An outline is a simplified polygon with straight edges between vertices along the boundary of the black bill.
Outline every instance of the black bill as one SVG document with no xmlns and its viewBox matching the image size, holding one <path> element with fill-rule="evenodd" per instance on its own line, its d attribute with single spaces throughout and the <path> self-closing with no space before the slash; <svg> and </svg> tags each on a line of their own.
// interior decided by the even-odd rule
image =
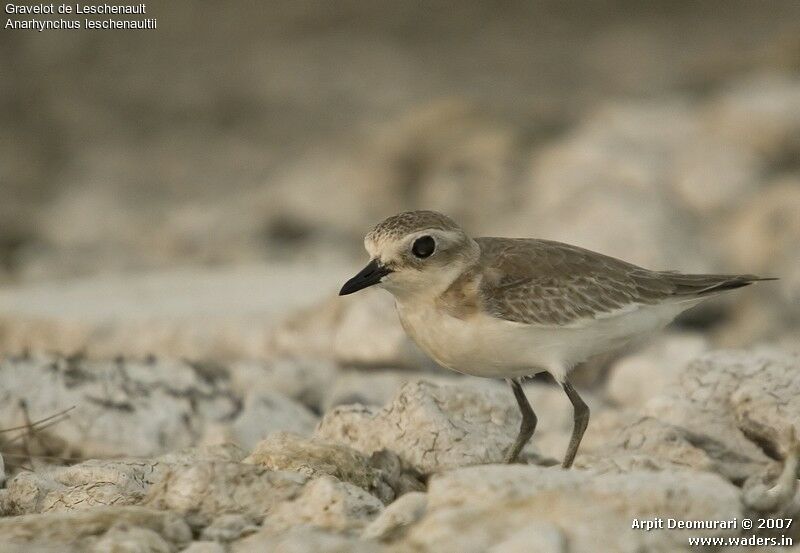
<svg viewBox="0 0 800 553">
<path fill-rule="evenodd" d="M 379 259 L 374 259 L 356 275 L 344 284 L 339 293 L 339 296 L 351 294 L 360 290 L 376 284 L 392 270 L 380 264 Z"/>
</svg>

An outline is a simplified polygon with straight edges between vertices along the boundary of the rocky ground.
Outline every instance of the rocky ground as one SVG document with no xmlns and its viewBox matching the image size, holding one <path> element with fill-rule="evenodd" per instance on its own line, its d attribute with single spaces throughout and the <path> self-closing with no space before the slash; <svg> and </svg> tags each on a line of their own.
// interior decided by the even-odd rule
<svg viewBox="0 0 800 553">
<path fill-rule="evenodd" d="M 781 281 L 750 287 L 698 308 L 645 347 L 581 367 L 574 376 L 592 410 L 592 420 L 573 470 L 558 468 L 571 428 L 571 407 L 561 391 L 543 378 L 525 386 L 540 425 L 519 466 L 499 464 L 519 425 L 519 413 L 503 383 L 463 377 L 435 368 L 404 335 L 387 294 L 376 290 L 346 298 L 335 297 L 336 288 L 364 257 L 311 255 L 307 259 L 105 274 L 54 281 L 24 280 L 0 289 L 0 445 L 3 486 L 0 490 L 0 548 L 5 551 L 242 552 L 256 551 L 561 552 L 605 551 L 689 551 L 688 537 L 750 537 L 754 532 L 737 529 L 644 531 L 630 528 L 634 518 L 726 519 L 793 518 L 800 513 L 797 479 L 800 417 L 799 276 L 800 198 L 800 80 L 763 76 L 729 84 L 702 103 L 674 97 L 640 104 L 609 104 L 561 137 L 529 154 L 521 177 L 497 179 L 495 191 L 520 202 L 504 219 L 488 191 L 480 210 L 449 190 L 436 169 L 419 175 L 418 198 L 460 215 L 469 228 L 562 238 L 655 267 L 742 271 L 781 276 Z M 443 138 L 432 165 L 446 160 L 491 131 L 481 127 Z M 408 144 L 442 117 L 473 117 L 447 107 L 410 125 Z M 510 142 L 502 139 L 484 156 L 475 161 L 504 168 Z M 794 528 L 756 532 L 759 537 L 800 537 Z"/>
<path fill-rule="evenodd" d="M 42 41 L 0 33 L 0 46 L 14 45 L 16 65 L 0 56 L 0 102 L 1 170 L 0 243 L 0 552 L 222 553 L 275 552 L 689 552 L 688 537 L 789 537 L 800 543 L 800 520 L 787 529 L 637 530 L 632 519 L 795 519 L 800 512 L 800 118 L 800 21 L 796 4 L 773 2 L 774 12 L 730 1 L 720 9 L 675 7 L 655 14 L 626 1 L 612 14 L 572 14 L 552 4 L 510 3 L 505 11 L 469 2 L 462 12 L 431 10 L 424 18 L 401 2 L 350 3 L 344 17 L 303 2 L 286 3 L 247 22 L 222 6 L 195 13 L 180 1 L 156 7 L 171 33 L 149 42 L 65 33 Z M 405 337 L 388 294 L 375 290 L 339 299 L 335 290 L 366 261 L 360 238 L 380 217 L 418 206 L 446 211 L 474 234 L 536 236 L 568 241 L 657 269 L 753 273 L 781 277 L 702 304 L 643 347 L 590 362 L 572 374 L 593 415 L 573 470 L 559 468 L 571 432 L 572 408 L 563 393 L 544 377 L 524 385 L 540 423 L 517 466 L 499 464 L 521 421 L 512 395 L 502 382 L 463 377 L 437 368 Z M 206 21 L 202 55 L 175 46 L 195 39 Z"/>
</svg>

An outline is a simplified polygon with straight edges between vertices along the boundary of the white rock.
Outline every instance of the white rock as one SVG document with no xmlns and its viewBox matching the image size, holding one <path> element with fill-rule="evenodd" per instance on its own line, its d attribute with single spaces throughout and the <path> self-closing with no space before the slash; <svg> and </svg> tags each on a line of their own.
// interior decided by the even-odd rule
<svg viewBox="0 0 800 553">
<path fill-rule="evenodd" d="M 236 419 L 232 425 L 230 435 L 232 439 L 246 449 L 250 449 L 267 436 L 277 431 L 288 431 L 304 435 L 311 434 L 316 426 L 319 419 L 303 405 L 276 392 L 265 390 L 251 392 L 245 397 L 243 411 Z"/>
<path fill-rule="evenodd" d="M 375 539 L 379 540 L 394 539 L 403 533 L 407 528 L 421 519 L 427 509 L 427 494 L 422 492 L 410 492 L 400 497 L 384 509 L 364 530 L 361 535 L 362 539 Z"/>
<path fill-rule="evenodd" d="M 786 454 L 785 438 L 791 425 L 796 425 L 800 415 L 800 355 L 767 349 L 750 352 L 736 351 L 716 351 L 703 355 L 688 366 L 675 387 L 652 399 L 645 407 L 647 413 L 667 423 L 684 428 L 690 432 L 704 437 L 705 441 L 720 444 L 721 449 L 748 463 L 766 464 Z M 742 469 L 739 477 L 747 477 L 750 473 Z"/>
<path fill-rule="evenodd" d="M 687 535 L 737 535 L 738 531 L 708 530 L 645 532 L 631 529 L 631 520 L 657 517 L 687 519 L 729 519 L 742 516 L 743 512 L 738 489 L 717 475 L 686 472 L 638 472 L 600 475 L 585 471 L 527 466 L 490 465 L 459 469 L 434 477 L 429 485 L 428 510 L 424 518 L 411 528 L 405 542 L 426 551 L 455 550 L 467 553 L 484 551 L 506 540 L 513 542 L 520 537 L 514 535 L 533 524 L 555 525 L 565 536 L 571 552 L 596 552 L 598 542 L 611 551 L 674 551 L 685 546 Z M 549 526 L 548 546 L 558 551 L 559 538 Z"/>
<path fill-rule="evenodd" d="M 797 136 L 800 129 L 800 79 L 791 76 L 775 75 L 758 75 L 733 84 L 719 96 L 709 103 L 707 110 L 707 117 L 718 133 L 733 142 L 737 142 L 767 158 L 773 160 L 799 147 Z"/>
<path fill-rule="evenodd" d="M 260 532 L 231 544 L 231 553 L 260 553 L 269 552 L 292 553 L 380 553 L 387 550 L 378 543 L 359 540 L 353 537 L 309 527 L 302 526 L 279 535 L 273 535 L 266 532 Z"/>
<path fill-rule="evenodd" d="M 45 455 L 52 455 L 54 447 L 62 448 L 66 455 L 78 453 L 84 457 L 118 456 L 122 455 L 149 456 L 171 449 L 194 445 L 236 441 L 249 449 L 269 433 L 281 430 L 310 434 L 318 422 L 317 417 L 305 406 L 275 391 L 257 387 L 248 391 L 243 399 L 231 386 L 228 368 L 212 363 L 148 359 L 141 361 L 89 361 L 72 358 L 35 357 L 31 358 L 8 358 L 0 363 L 0 374 L 6 384 L 0 392 L 0 420 L 10 427 L 24 425 L 24 414 L 19 405 L 24 400 L 31 419 L 43 418 L 74 406 L 66 418 L 38 433 L 34 443 L 40 440 Z"/>
<path fill-rule="evenodd" d="M 564 553 L 568 551 L 566 537 L 560 527 L 554 524 L 546 522 L 534 522 L 513 533 L 501 542 L 489 548 L 487 553 L 527 553 L 531 551 L 542 553 Z"/>
<path fill-rule="evenodd" d="M 445 99 L 416 107 L 403 114 L 397 121 L 392 121 L 374 138 L 359 165 L 363 168 L 355 183 L 357 194 L 356 200 L 362 203 L 361 213 L 370 215 L 364 223 L 366 228 L 391 213 L 420 206 L 448 213 L 468 228 L 484 230 L 495 220 L 514 209 L 524 193 L 519 181 L 520 166 L 524 160 L 524 148 L 517 129 L 484 113 L 460 99 Z"/>
<path fill-rule="evenodd" d="M 0 545 L 6 540 L 12 543 L 26 543 L 29 551 L 39 546 L 56 547 L 61 551 L 73 544 L 78 551 L 87 551 L 96 541 L 95 536 L 101 536 L 113 527 L 120 528 L 126 527 L 149 530 L 170 544 L 170 550 L 177 550 L 191 541 L 191 530 L 182 517 L 174 513 L 132 506 L 100 507 L 79 511 L 42 514 L 32 514 L 15 517 L 0 518 Z M 161 544 L 149 534 L 151 540 Z"/>
<path fill-rule="evenodd" d="M 314 478 L 328 475 L 362 488 L 387 503 L 391 502 L 396 496 L 421 487 L 421 483 L 404 468 L 397 457 L 387 452 L 377 453 L 369 457 L 345 445 L 326 442 L 318 439 L 309 439 L 283 432 L 278 432 L 261 442 L 244 462 L 275 470 L 296 471 L 310 478 Z"/>
<path fill-rule="evenodd" d="M 352 268 L 335 259 L 324 262 L 324 269 L 320 269 L 321 260 L 303 264 L 271 262 L 268 267 L 262 263 L 209 269 L 179 269 L 115 275 L 107 274 L 62 281 L 0 287 L 0 350 L 20 355 L 26 351 L 51 351 L 67 354 L 83 353 L 96 358 L 122 355 L 143 357 L 151 354 L 196 359 L 262 358 L 271 354 L 270 329 L 289 312 L 311 305 L 337 289 Z"/>
<path fill-rule="evenodd" d="M 339 405 L 356 404 L 382 406 L 393 398 L 400 388 L 405 384 L 413 380 L 418 380 L 430 375 L 420 372 L 389 370 L 378 371 L 370 370 L 348 370 L 340 373 L 326 392 L 323 407 L 323 412 L 327 412 L 332 408 Z"/>
<path fill-rule="evenodd" d="M 203 528 L 200 536 L 202 539 L 217 542 L 231 542 L 258 531 L 258 527 L 254 522 L 253 517 L 248 516 L 236 513 L 223 513 L 214 519 L 207 527 Z"/>
<path fill-rule="evenodd" d="M 79 452 L 83 457 L 126 456 L 147 456 L 192 445 L 198 441 L 207 423 L 228 420 L 236 414 L 238 403 L 223 374 L 209 374 L 200 366 L 181 361 L 159 360 L 129 361 L 89 361 L 51 357 L 7 358 L 0 362 L 0 377 L 4 384 L 0 392 L 0 419 L 7 428 L 26 424 L 19 402 L 25 400 L 30 418 L 35 421 L 74 407 L 68 414 L 68 418 L 50 426 L 38 438 L 60 443 L 66 452 Z"/>
<path fill-rule="evenodd" d="M 156 508 L 184 514 L 190 517 L 193 526 L 206 527 L 220 514 L 231 513 L 241 514 L 258 520 L 277 504 L 297 496 L 307 479 L 301 474 L 286 472 L 274 472 L 252 465 L 227 462 L 207 462 L 191 465 L 173 467 L 160 482 L 149 489 L 143 504 Z"/>
<path fill-rule="evenodd" d="M 47 466 L 39 468 L 35 472 L 23 471 L 10 479 L 5 490 L 5 514 L 21 514 L 90 509 L 99 506 L 117 506 L 138 504 L 143 500 L 148 489 L 163 478 L 171 468 L 212 461 L 237 461 L 243 458 L 242 452 L 229 445 L 212 448 L 193 448 L 153 458 L 97 460 L 89 460 L 73 466 Z"/>
<path fill-rule="evenodd" d="M 396 313 L 391 295 L 381 290 L 367 290 L 360 294 L 345 298 L 337 297 L 295 314 L 278 326 L 273 334 L 274 348 L 278 354 L 286 355 L 317 356 L 343 364 L 370 367 L 387 367 L 410 368 L 430 367 L 434 364 L 416 347 L 403 330 Z"/>
<path fill-rule="evenodd" d="M 225 547 L 217 542 L 211 541 L 194 541 L 187 547 L 180 552 L 183 553 L 226 553 Z"/>
<path fill-rule="evenodd" d="M 509 216 L 500 232 L 505 235 L 535 236 L 568 242 L 655 269 L 703 270 L 709 268 L 706 247 L 691 230 L 691 214 L 673 201 L 668 186 L 674 162 L 685 143 L 698 135 L 699 129 L 694 112 L 684 101 L 671 101 L 607 106 L 599 110 L 560 141 L 535 153 L 524 204 L 516 215 Z"/>
<path fill-rule="evenodd" d="M 323 476 L 309 482 L 298 497 L 291 501 L 282 502 L 271 509 L 263 524 L 264 531 L 271 533 L 280 533 L 299 525 L 341 532 L 359 533 L 383 508 L 382 502 L 362 489 L 347 482 L 342 482 L 330 476 Z"/>
<path fill-rule="evenodd" d="M 317 429 L 316 436 L 324 440 L 343 443 L 367 454 L 388 448 L 423 473 L 466 465 L 499 461 L 516 436 L 520 419 L 518 409 L 509 391 L 501 388 L 463 385 L 439 385 L 424 381 L 417 381 L 405 385 L 390 404 L 381 409 L 357 405 L 338 407 L 327 413 Z"/>
<path fill-rule="evenodd" d="M 329 360 L 300 358 L 278 358 L 270 361 L 246 360 L 235 361 L 228 364 L 232 388 L 243 397 L 255 391 L 277 392 L 298 402 L 317 412 L 323 411 L 323 398 L 336 378 L 339 371 L 336 365 Z"/>
<path fill-rule="evenodd" d="M 92 460 L 70 467 L 55 467 L 49 470 L 42 470 L 35 472 L 21 472 L 9 481 L 7 488 L 10 514 L 39 513 L 87 509 L 99 506 L 136 505 L 142 500 L 148 488 L 162 477 L 168 467 L 151 460 L 129 460 L 115 461 Z"/>
<path fill-rule="evenodd" d="M 661 393 L 669 386 L 675 383 L 689 362 L 709 349 L 708 341 L 702 336 L 695 334 L 666 334 L 649 343 L 645 348 L 623 357 L 612 365 L 607 384 L 607 395 L 614 401 L 624 406 L 633 407 L 641 406 L 652 397 Z"/>
<path fill-rule="evenodd" d="M 104 534 L 100 539 L 95 542 L 91 548 L 91 553 L 172 553 L 173 549 L 167 541 L 152 529 L 122 525 L 115 525 Z"/>
</svg>

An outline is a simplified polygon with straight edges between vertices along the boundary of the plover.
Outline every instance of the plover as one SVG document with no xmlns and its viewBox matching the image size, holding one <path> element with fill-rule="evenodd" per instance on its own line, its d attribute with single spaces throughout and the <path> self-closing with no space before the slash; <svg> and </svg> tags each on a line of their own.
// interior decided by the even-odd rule
<svg viewBox="0 0 800 553">
<path fill-rule="evenodd" d="M 504 379 L 509 383 L 523 417 L 518 435 L 505 456 L 506 462 L 513 463 L 534 432 L 537 420 L 521 386 L 522 379 L 546 370 L 564 390 L 574 409 L 573 429 L 562 467 L 571 467 L 589 419 L 589 409 L 567 378 L 572 367 L 594 356 L 620 348 L 668 324 L 679 313 L 720 292 L 745 286 L 759 280 L 771 280 L 751 275 L 685 274 L 673 271 L 653 271 L 579 247 L 548 240 L 488 237 L 472 238 L 446 215 L 432 211 L 409 211 L 385 219 L 366 235 L 364 242 L 371 259 L 367 266 L 343 285 L 339 295 L 347 295 L 376 284 L 393 294 L 402 327 L 422 350 L 442 366 L 467 375 Z"/>
</svg>

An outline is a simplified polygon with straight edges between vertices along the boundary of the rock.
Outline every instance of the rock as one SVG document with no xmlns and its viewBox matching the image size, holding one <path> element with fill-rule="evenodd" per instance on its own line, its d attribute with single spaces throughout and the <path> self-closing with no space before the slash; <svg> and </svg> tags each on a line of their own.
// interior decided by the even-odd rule
<svg viewBox="0 0 800 553">
<path fill-rule="evenodd" d="M 437 385 L 423 380 L 404 385 L 390 404 L 381 409 L 359 405 L 338 407 L 326 413 L 315 434 L 319 439 L 346 444 L 368 455 L 383 448 L 394 451 L 407 463 L 424 473 L 467 465 L 499 461 L 516 436 L 520 419 L 517 407 L 508 391 L 492 387 L 475 387 L 467 385 Z"/>
<path fill-rule="evenodd" d="M 610 105 L 600 109 L 562 139 L 535 152 L 524 202 L 516 214 L 512 214 L 498 231 L 501 235 L 535 236 L 563 241 L 594 250 L 654 269 L 681 269 L 685 271 L 709 270 L 709 258 L 706 247 L 691 231 L 692 215 L 673 202 L 669 186 L 673 165 L 683 145 L 698 136 L 699 127 L 692 109 L 682 100 Z"/>
<path fill-rule="evenodd" d="M 30 440 L 42 454 L 59 456 L 77 453 L 84 457 L 121 456 L 147 456 L 197 443 L 208 422 L 227 421 L 236 416 L 239 408 L 238 400 L 230 390 L 224 375 L 204 372 L 200 367 L 187 362 L 164 360 L 124 361 L 87 361 L 82 359 L 43 356 L 26 358 L 7 358 L 0 362 L 0 377 L 4 383 L 0 396 L 0 419 L 7 428 L 26 424 L 25 410 L 33 421 L 73 408 L 65 419 L 37 433 L 35 438 Z"/>
<path fill-rule="evenodd" d="M 266 437 L 275 432 L 282 431 L 289 431 L 305 435 L 312 433 L 318 422 L 318 418 L 306 407 L 276 392 L 264 390 L 250 392 L 245 398 L 243 410 L 231 426 L 230 437 L 245 448 L 250 449 Z"/>
<path fill-rule="evenodd" d="M 420 520 L 425 513 L 427 505 L 427 494 L 420 492 L 410 492 L 400 497 L 384 509 L 363 531 L 361 537 L 363 539 L 386 540 L 392 540 L 401 536 L 408 527 Z"/>
<path fill-rule="evenodd" d="M 733 449 L 726 444 L 703 434 L 696 433 L 679 426 L 672 425 L 650 417 L 639 417 L 613 432 L 607 432 L 610 436 L 605 448 L 594 452 L 595 458 L 583 459 L 579 466 L 591 468 L 594 472 L 628 472 L 639 469 L 648 470 L 693 470 L 715 472 L 735 482 L 741 482 L 744 474 L 750 474 L 763 468 L 761 460 L 748 457 Z"/>
<path fill-rule="evenodd" d="M 191 530 L 182 517 L 174 513 L 132 506 L 120 506 L 118 507 L 96 507 L 88 510 L 42 514 L 33 514 L 14 517 L 0 518 L 0 545 L 7 542 L 11 544 L 25 544 L 27 552 L 38 545 L 64 548 L 73 545 L 78 551 L 86 551 L 96 544 L 95 540 L 115 528 L 109 537 L 109 543 L 125 541 L 125 534 L 128 538 L 136 534 L 153 544 L 161 545 L 163 541 L 170 545 L 169 551 L 176 551 L 191 540 Z M 124 551 L 140 551 L 136 549 L 120 549 Z M 137 529 L 130 532 L 124 528 Z"/>
<path fill-rule="evenodd" d="M 704 127 L 703 131 L 686 143 L 679 144 L 670 178 L 671 188 L 682 206 L 701 216 L 711 218 L 724 214 L 755 197 L 761 190 L 765 162 L 752 149 L 738 142 L 729 141 Z"/>
<path fill-rule="evenodd" d="M 774 320 L 774 311 L 783 312 L 795 305 L 800 296 L 800 273 L 796 263 L 800 250 L 797 238 L 800 233 L 800 222 L 795 215 L 800 207 L 800 176 L 781 178 L 765 188 L 759 196 L 731 214 L 722 226 L 722 232 L 728 233 L 728 238 L 723 244 L 731 264 L 735 268 L 770 276 L 779 276 L 782 280 L 759 288 L 762 297 L 773 298 L 770 314 Z"/>
<path fill-rule="evenodd" d="M 347 482 L 343 482 L 329 476 L 322 476 L 311 481 L 305 486 L 299 496 L 292 500 L 283 502 L 273 507 L 264 521 L 262 531 L 277 534 L 299 525 L 346 533 L 358 534 L 383 508 L 381 501 L 362 489 Z"/>
<path fill-rule="evenodd" d="M 705 443 L 717 443 L 719 450 L 733 453 L 723 460 L 726 472 L 732 479 L 743 479 L 753 473 L 749 468 L 752 462 L 764 466 L 786 455 L 786 444 L 783 438 L 800 417 L 800 355 L 772 349 L 762 349 L 751 352 L 737 351 L 716 351 L 703 355 L 689 365 L 673 388 L 654 398 L 645 407 L 645 412 L 669 424 L 680 427 L 693 434 L 702 436 Z M 691 442 L 698 443 L 696 438 Z"/>
<path fill-rule="evenodd" d="M 391 295 L 381 290 L 367 290 L 360 294 L 345 299 L 337 297 L 291 316 L 278 326 L 273 334 L 274 348 L 278 354 L 288 356 L 316 356 L 326 359 L 331 359 L 341 364 L 368 367 L 422 368 L 434 365 L 409 339 L 399 322 Z"/>
<path fill-rule="evenodd" d="M 98 457 L 123 455 L 148 456 L 191 445 L 237 441 L 249 449 L 269 432 L 288 430 L 310 434 L 317 423 L 317 417 L 306 407 L 274 391 L 263 389 L 249 390 L 243 398 L 232 388 L 228 368 L 212 363 L 147 359 L 143 360 L 90 361 L 78 358 L 34 357 L 30 358 L 9 358 L 0 363 L 0 373 L 7 384 L 0 392 L 0 419 L 9 426 L 25 425 L 25 411 L 31 419 L 42 418 L 73 407 L 65 417 L 30 439 L 33 455 Z"/>
<path fill-rule="evenodd" d="M 386 548 L 374 542 L 362 541 L 350 536 L 303 526 L 278 535 L 273 535 L 263 532 L 250 536 L 231 545 L 231 553 L 263 553 L 267 551 L 272 551 L 284 553 L 304 553 L 308 552 L 323 553 L 380 553 L 386 551 Z"/>
<path fill-rule="evenodd" d="M 533 524 L 545 525 L 544 535 L 540 537 L 551 550 L 561 551 L 562 532 L 571 552 L 596 551 L 598 543 L 612 551 L 676 551 L 686 547 L 686 536 L 721 535 L 738 535 L 738 531 L 706 530 L 647 532 L 631 529 L 632 519 L 661 518 L 724 520 L 742 516 L 743 512 L 738 489 L 717 475 L 688 472 L 639 472 L 598 475 L 588 471 L 522 466 L 491 465 L 463 468 L 436 476 L 430 482 L 427 513 L 422 520 L 411 528 L 404 543 L 424 551 L 455 550 L 468 553 L 484 551 L 505 541 L 510 548 L 520 537 L 514 535 Z"/>
<path fill-rule="evenodd" d="M 79 464 L 65 467 L 45 466 L 33 472 L 27 471 L 20 472 L 7 483 L 4 514 L 11 515 L 87 509 L 99 506 L 135 505 L 141 502 L 150 486 L 160 481 L 171 468 L 203 462 L 216 461 L 237 461 L 244 457 L 240 451 L 230 445 L 210 448 L 193 448 L 150 459 L 89 460 Z"/>
<path fill-rule="evenodd" d="M 169 543 L 157 533 L 148 528 L 132 527 L 125 525 L 115 525 L 98 540 L 93 545 L 91 552 L 96 553 L 104 553 L 108 552 L 121 553 L 172 553 L 173 549 Z"/>
<path fill-rule="evenodd" d="M 232 362 L 228 365 L 231 377 L 231 387 L 243 397 L 252 392 L 259 391 L 277 392 L 304 405 L 316 413 L 324 412 L 323 405 L 328 392 L 339 372 L 337 366 L 330 360 L 302 358 L 278 358 L 270 361 L 240 360 Z"/>
<path fill-rule="evenodd" d="M 252 518 L 241 514 L 231 513 L 233 514 L 222 514 L 216 518 L 206 527 L 201 531 L 201 539 L 219 542 L 231 542 L 258 531 L 258 526 L 254 524 Z"/>
<path fill-rule="evenodd" d="M 226 553 L 226 550 L 224 546 L 214 541 L 194 541 L 187 547 L 180 552 L 183 553 Z"/>
<path fill-rule="evenodd" d="M 667 334 L 659 337 L 644 348 L 621 358 L 611 368 L 607 384 L 607 394 L 610 399 L 621 405 L 629 407 L 639 407 L 652 397 L 661 393 L 670 385 L 676 382 L 688 363 L 693 359 L 709 349 L 708 341 L 702 335 L 683 333 L 681 334 Z"/>
<path fill-rule="evenodd" d="M 328 261 L 315 259 L 313 264 L 271 262 L 267 268 L 263 263 L 206 269 L 177 269 L 115 275 L 101 275 L 54 282 L 8 286 L 0 290 L 0 352 L 7 354 L 22 354 L 27 351 L 46 351 L 70 355 L 82 353 L 94 358 L 112 358 L 119 355 L 142 358 L 151 355 L 196 359 L 219 359 L 263 358 L 271 354 L 271 328 L 285 317 L 286 313 L 312 305 L 336 289 L 353 268 L 330 256 Z M 54 275 L 45 268 L 43 275 L 51 279 Z"/>
<path fill-rule="evenodd" d="M 240 514 L 258 520 L 279 503 L 297 497 L 306 480 L 305 476 L 295 473 L 270 471 L 264 468 L 246 464 L 227 462 L 206 462 L 185 466 L 173 467 L 160 482 L 149 489 L 143 504 L 154 508 L 167 510 L 186 515 L 193 527 L 206 528 L 219 514 Z"/>
<path fill-rule="evenodd" d="M 727 138 L 732 142 L 741 144 L 773 163 L 779 162 L 800 151 L 800 80 L 796 76 L 772 75 L 758 75 L 732 84 L 710 103 L 707 109 L 707 117 L 717 133 Z"/>
<path fill-rule="evenodd" d="M 519 177 L 525 150 L 518 129 L 494 118 L 459 99 L 444 99 L 410 110 L 377 134 L 364 157 L 364 171 L 356 181 L 357 199 L 363 203 L 362 213 L 368 214 L 367 226 L 394 212 L 421 206 L 447 213 L 467 227 L 482 231 L 499 217 L 514 209 L 524 193 Z"/>
<path fill-rule="evenodd" d="M 418 380 L 430 375 L 421 372 L 401 371 L 348 370 L 340 373 L 325 394 L 323 413 L 339 405 L 354 404 L 382 406 L 393 398 L 401 386 L 412 380 Z"/>
<path fill-rule="evenodd" d="M 536 522 L 525 526 L 521 529 L 488 549 L 488 553 L 526 553 L 532 551 L 543 553 L 568 553 L 567 540 L 563 530 L 557 525 L 546 522 Z"/>
<path fill-rule="evenodd" d="M 371 493 L 387 504 L 397 496 L 405 492 L 413 484 L 409 484 L 413 477 L 408 471 L 404 471 L 398 458 L 394 463 L 390 453 L 380 454 L 376 453 L 371 458 L 345 445 L 330 443 L 315 439 L 311 440 L 280 431 L 261 442 L 244 462 L 264 467 L 271 470 L 296 471 L 310 478 L 314 478 L 328 475 L 357 486 Z"/>
<path fill-rule="evenodd" d="M 167 468 L 154 461 L 142 460 L 105 461 L 101 460 L 91 460 L 80 464 L 68 467 L 55 467 L 47 471 L 21 472 L 8 482 L 8 514 L 44 513 L 54 511 L 63 511 L 89 509 L 98 506 L 137 505 L 143 498 L 148 488 L 162 477 Z"/>
</svg>

